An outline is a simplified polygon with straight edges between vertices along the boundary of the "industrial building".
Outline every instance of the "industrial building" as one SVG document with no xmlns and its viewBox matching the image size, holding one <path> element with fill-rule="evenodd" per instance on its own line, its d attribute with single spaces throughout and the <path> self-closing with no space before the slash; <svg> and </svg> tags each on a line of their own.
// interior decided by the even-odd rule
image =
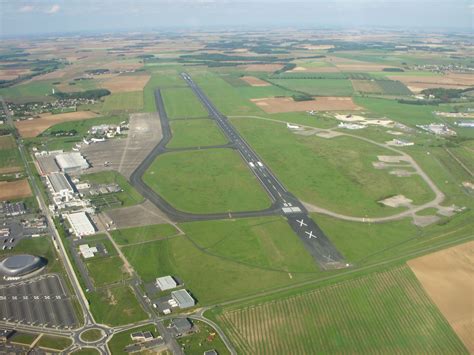
<svg viewBox="0 0 474 355">
<path fill-rule="evenodd" d="M 66 218 L 68 221 L 74 234 L 78 237 L 80 237 L 95 234 L 96 230 L 94 225 L 87 214 L 88 213 L 82 212 L 72 213 L 66 214 Z"/>
<path fill-rule="evenodd" d="M 67 202 L 73 198 L 74 190 L 72 183 L 69 180 L 67 176 L 63 173 L 51 173 L 46 177 L 48 185 L 54 200 L 56 203 L 56 200 L 61 201 L 65 201 Z"/>
<path fill-rule="evenodd" d="M 97 247 L 91 247 L 87 244 L 81 244 L 83 245 L 79 245 L 79 249 L 80 255 L 81 253 L 84 258 L 85 259 L 93 258 L 98 251 Z"/>
<path fill-rule="evenodd" d="M 41 257 L 27 254 L 21 254 L 17 255 L 14 255 L 6 258 L 0 262 L 0 274 L 3 275 L 3 279 L 12 280 L 18 279 L 34 272 L 42 268 L 47 264 L 47 260 Z"/>
<path fill-rule="evenodd" d="M 85 169 L 89 168 L 89 164 L 85 158 L 78 152 L 73 152 L 69 153 L 65 153 L 56 155 L 55 159 L 62 172 L 67 173 L 78 173 Z"/>
<path fill-rule="evenodd" d="M 164 291 L 176 288 L 178 285 L 178 283 L 170 276 L 165 276 L 156 279 L 156 286 L 162 291 Z"/>
<path fill-rule="evenodd" d="M 196 303 L 193 297 L 189 294 L 187 290 L 182 289 L 182 290 L 173 291 L 172 290 L 171 295 L 173 299 L 177 304 L 180 309 L 183 309 L 193 307 Z"/>
</svg>

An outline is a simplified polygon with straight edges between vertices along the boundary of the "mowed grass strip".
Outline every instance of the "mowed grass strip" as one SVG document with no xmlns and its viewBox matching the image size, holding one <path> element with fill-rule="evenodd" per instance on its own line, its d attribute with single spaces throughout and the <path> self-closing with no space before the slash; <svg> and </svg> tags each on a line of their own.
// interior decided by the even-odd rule
<svg viewBox="0 0 474 355">
<path fill-rule="evenodd" d="M 64 350 L 72 344 L 72 340 L 71 338 L 56 336 L 52 336 L 43 334 L 36 345 L 43 348 L 53 349 L 61 351 Z"/>
<path fill-rule="evenodd" d="M 130 228 L 117 230 L 112 231 L 111 234 L 113 238 L 118 245 L 126 245 L 133 244 L 142 243 L 150 241 L 157 240 L 171 236 L 177 234 L 178 232 L 175 227 L 169 224 L 160 224 L 156 225 L 150 225 Z"/>
<path fill-rule="evenodd" d="M 172 275 L 182 279 L 201 305 L 211 304 L 254 294 L 263 291 L 297 283 L 322 274 L 314 261 L 283 217 L 264 217 L 232 220 L 197 222 L 180 224 L 186 235 L 122 247 L 123 252 L 143 281 L 150 282 L 161 276 Z M 226 287 L 229 283 L 233 287 Z"/>
<path fill-rule="evenodd" d="M 461 354 L 468 353 L 439 311 L 426 294 L 408 267 L 403 266 L 385 272 L 377 273 L 323 288 L 307 293 L 243 308 L 225 311 L 218 316 L 231 340 L 237 347 L 239 352 L 257 354 L 281 354 L 291 352 L 304 354 L 315 353 L 350 353 L 355 354 L 384 353 L 414 354 L 419 353 L 442 354 Z"/>
<path fill-rule="evenodd" d="M 143 107 L 143 94 L 140 90 L 135 92 L 129 92 L 115 93 L 106 97 L 101 111 L 106 112 L 122 111 L 133 112 L 140 111 Z"/>
<path fill-rule="evenodd" d="M 351 137 L 342 136 L 329 139 L 315 136 L 303 136 L 294 134 L 282 124 L 262 120 L 233 118 L 232 122 L 288 189 L 303 201 L 343 214 L 361 217 L 391 215 L 404 209 L 384 207 L 378 201 L 392 195 L 402 194 L 413 200 L 414 205 L 428 202 L 435 195 L 418 175 L 402 178 L 389 174 L 390 169 L 375 169 L 371 163 L 378 161 L 377 155 L 397 155 L 396 153 L 361 140 Z"/>
<path fill-rule="evenodd" d="M 196 147 L 201 146 L 222 145 L 228 143 L 228 141 L 223 134 L 220 129 L 214 121 L 210 119 L 194 119 L 190 120 L 185 120 L 171 121 L 170 124 L 173 136 L 167 147 L 170 148 Z"/>
<path fill-rule="evenodd" d="M 207 117 L 208 113 L 190 88 L 184 87 L 186 88 L 172 88 L 162 89 L 161 92 L 167 115 L 170 119 L 177 118 Z"/>
<path fill-rule="evenodd" d="M 230 149 L 209 149 L 186 152 L 175 152 L 162 155 L 157 158 L 143 176 L 144 182 L 147 184 L 176 208 L 183 211 L 197 213 L 207 213 L 230 212 L 265 209 L 270 206 L 271 201 L 255 177 L 237 153 Z"/>
</svg>

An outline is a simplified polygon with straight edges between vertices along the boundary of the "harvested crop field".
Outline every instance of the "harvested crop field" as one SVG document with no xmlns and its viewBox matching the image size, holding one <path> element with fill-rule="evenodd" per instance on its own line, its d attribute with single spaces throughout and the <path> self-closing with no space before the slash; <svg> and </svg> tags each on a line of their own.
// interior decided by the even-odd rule
<svg viewBox="0 0 474 355">
<path fill-rule="evenodd" d="M 4 69 L 0 70 L 0 80 L 13 80 L 17 78 L 21 75 L 24 75 L 30 73 L 30 70 L 28 69 Z"/>
<path fill-rule="evenodd" d="M 216 317 L 223 326 L 239 353 L 258 354 L 388 354 L 458 354 L 467 352 L 452 329 L 426 294 L 414 275 L 406 265 L 383 272 L 376 273 L 296 295 L 238 309 L 225 310 Z"/>
<path fill-rule="evenodd" d="M 109 90 L 114 93 L 119 92 L 142 91 L 145 86 L 150 78 L 150 75 L 121 75 L 112 78 L 105 81 L 101 84 L 102 87 Z"/>
<path fill-rule="evenodd" d="M 408 264 L 419 280 L 428 294 L 440 310 L 464 344 L 470 353 L 474 353 L 474 307 L 473 297 L 474 293 L 474 280 L 472 276 L 474 271 L 474 240 L 467 243 L 414 259 L 408 262 Z"/>
<path fill-rule="evenodd" d="M 337 68 L 341 71 L 350 72 L 356 72 L 360 71 L 367 72 L 372 72 L 383 71 L 384 68 L 395 68 L 388 65 L 385 65 L 368 63 L 354 64 L 343 63 L 339 64 L 336 64 Z"/>
<path fill-rule="evenodd" d="M 254 72 L 273 72 L 278 70 L 282 68 L 284 66 L 280 64 L 250 64 L 243 66 L 243 67 L 245 71 Z"/>
<path fill-rule="evenodd" d="M 335 66 L 321 66 L 307 67 L 299 66 L 287 72 L 290 73 L 299 73 L 303 72 L 312 73 L 331 73 L 340 72 L 340 70 Z"/>
<path fill-rule="evenodd" d="M 22 180 L 11 181 L 13 182 L 0 181 L 0 201 L 10 200 L 28 197 L 32 195 L 31 189 L 27 179 L 20 179 Z"/>
<path fill-rule="evenodd" d="M 14 139 L 11 135 L 3 135 L 5 136 L 0 136 L 0 149 L 8 149 L 15 148 L 16 145 Z"/>
<path fill-rule="evenodd" d="M 259 87 L 266 86 L 270 86 L 271 84 L 267 82 L 256 77 L 250 76 L 244 76 L 240 79 L 246 82 L 252 86 Z"/>
<path fill-rule="evenodd" d="M 376 80 L 351 80 L 352 84 L 355 90 L 362 93 L 381 93 L 381 89 L 379 85 L 374 81 Z"/>
<path fill-rule="evenodd" d="M 461 89 L 470 87 L 474 85 L 474 75 L 470 74 L 462 74 L 450 73 L 450 74 L 435 76 L 409 76 L 397 75 L 389 76 L 390 79 L 400 81 L 409 87 L 410 90 L 414 92 L 419 92 L 425 89 L 434 88 L 444 88 Z"/>
<path fill-rule="evenodd" d="M 293 112 L 314 110 L 317 111 L 347 111 L 360 110 L 361 108 L 354 103 L 351 97 L 318 97 L 310 101 L 295 101 L 289 97 L 280 97 L 274 98 L 251 99 L 256 105 L 267 113 L 272 113 Z"/>
<path fill-rule="evenodd" d="M 43 114 L 38 118 L 32 120 L 28 120 L 18 121 L 14 123 L 19 132 L 22 137 L 27 138 L 35 137 L 50 127 L 59 123 L 70 121 L 74 121 L 93 118 L 99 116 L 95 113 L 90 111 L 79 111 L 75 112 L 66 113 L 51 115 L 53 114 Z"/>
</svg>

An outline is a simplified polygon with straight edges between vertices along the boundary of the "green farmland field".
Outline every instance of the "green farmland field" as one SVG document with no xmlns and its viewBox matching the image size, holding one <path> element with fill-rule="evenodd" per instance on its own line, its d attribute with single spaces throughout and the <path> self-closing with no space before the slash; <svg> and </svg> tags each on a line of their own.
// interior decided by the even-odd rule
<svg viewBox="0 0 474 355">
<path fill-rule="evenodd" d="M 125 255 L 144 282 L 149 282 L 160 276 L 173 275 L 183 280 L 201 305 L 217 302 L 253 294 L 257 292 L 296 283 L 322 274 L 311 257 L 283 217 L 268 217 L 232 220 L 193 222 L 180 224 L 186 235 L 162 240 L 122 247 Z M 232 282 L 232 287 L 223 287 L 228 282 Z"/>
<path fill-rule="evenodd" d="M 210 119 L 191 119 L 189 120 L 179 120 L 171 121 L 170 124 L 173 136 L 170 142 L 167 146 L 167 148 L 172 148 L 195 147 L 202 146 L 221 145 L 229 143 L 215 122 Z"/>
<path fill-rule="evenodd" d="M 20 154 L 13 136 L 9 135 L 4 136 L 0 136 L 0 169 L 5 168 L 18 167 L 18 170 L 22 170 L 22 163 Z"/>
<path fill-rule="evenodd" d="M 284 125 L 267 121 L 240 118 L 231 120 L 232 122 L 282 181 L 284 185 L 298 197 L 304 201 L 336 212 L 359 217 L 388 215 L 397 213 L 400 209 L 381 206 L 378 201 L 392 195 L 402 194 L 413 200 L 416 205 L 427 202 L 435 196 L 419 176 L 400 178 L 390 174 L 388 169 L 381 170 L 373 168 L 372 163 L 378 161 L 377 155 L 395 155 L 396 153 L 352 137 L 338 137 L 329 139 L 312 136 L 306 137 L 293 134 Z"/>
<path fill-rule="evenodd" d="M 143 176 L 144 181 L 177 209 L 188 212 L 203 213 L 254 210 L 264 209 L 270 206 L 270 201 L 265 192 L 243 161 L 232 149 L 209 149 L 185 152 L 175 152 L 162 155 L 157 158 Z"/>
<path fill-rule="evenodd" d="M 115 93 L 106 97 L 102 109 L 103 112 L 114 112 L 118 111 L 135 112 L 140 111 L 143 107 L 143 94 L 140 90 L 135 92 L 131 92 Z"/>
<path fill-rule="evenodd" d="M 226 309 L 216 317 L 240 353 L 263 354 L 279 354 L 288 353 L 288 349 L 295 353 L 306 354 L 326 353 L 331 354 L 338 353 L 367 354 L 371 353 L 438 354 L 467 354 L 467 351 L 450 326 L 426 294 L 414 275 L 406 265 L 385 272 L 377 273 L 293 296 L 242 308 Z"/>
<path fill-rule="evenodd" d="M 170 119 L 177 118 L 207 117 L 208 113 L 207 112 L 191 89 L 186 87 L 187 88 L 172 88 L 162 89 L 161 92 L 167 115 Z"/>
<path fill-rule="evenodd" d="M 272 79 L 271 82 L 295 91 L 301 91 L 311 95 L 320 96 L 351 96 L 353 92 L 352 83 L 346 79 Z"/>
</svg>

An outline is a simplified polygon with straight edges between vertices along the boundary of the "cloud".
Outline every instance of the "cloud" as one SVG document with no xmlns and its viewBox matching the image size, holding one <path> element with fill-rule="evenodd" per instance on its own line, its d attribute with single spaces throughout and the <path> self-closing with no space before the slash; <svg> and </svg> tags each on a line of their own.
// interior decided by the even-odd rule
<svg viewBox="0 0 474 355">
<path fill-rule="evenodd" d="M 34 6 L 30 5 L 25 5 L 19 8 L 19 12 L 25 13 L 28 12 L 32 12 L 34 10 Z"/>
<path fill-rule="evenodd" d="M 52 5 L 50 9 L 46 10 L 46 13 L 51 14 L 53 14 L 59 12 L 60 8 L 60 6 L 56 4 L 55 4 L 53 5 Z"/>
</svg>

